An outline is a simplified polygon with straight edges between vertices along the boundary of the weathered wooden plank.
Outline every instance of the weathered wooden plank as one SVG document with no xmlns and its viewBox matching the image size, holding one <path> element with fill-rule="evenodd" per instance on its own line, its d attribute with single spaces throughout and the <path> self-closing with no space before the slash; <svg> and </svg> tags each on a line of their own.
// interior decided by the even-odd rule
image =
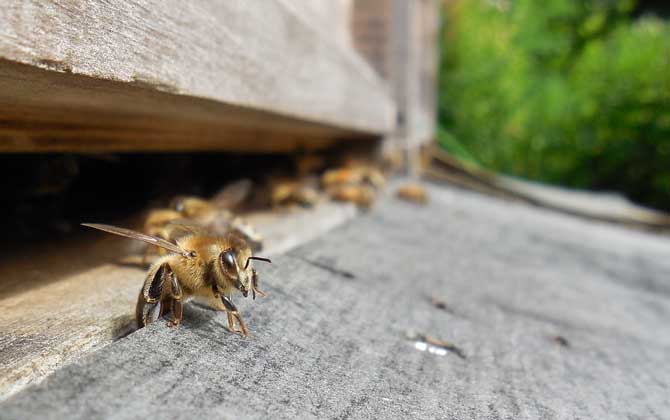
<svg viewBox="0 0 670 420">
<path fill-rule="evenodd" d="M 308 143 L 319 137 L 335 138 L 379 135 L 391 130 L 394 124 L 394 105 L 381 82 L 369 67 L 351 48 L 323 34 L 309 20 L 313 12 L 301 14 L 301 8 L 281 0 L 265 2 L 188 2 L 145 0 L 111 3 L 92 0 L 48 1 L 12 1 L 0 8 L 0 99 L 2 123 L 0 130 L 5 150 L 29 149 L 30 139 L 37 138 L 36 144 L 49 135 L 59 141 L 77 136 L 56 131 L 42 135 L 34 130 L 49 131 L 50 127 L 28 122 L 46 109 L 61 115 L 63 122 L 92 118 L 94 125 L 103 126 L 107 118 L 129 118 L 131 131 L 136 119 L 150 118 L 134 135 L 156 142 L 150 137 L 203 126 L 210 131 L 200 148 L 211 148 L 210 144 L 223 144 L 223 148 L 252 148 L 247 144 L 262 141 L 252 135 L 233 142 L 238 133 L 226 137 L 221 128 L 231 126 L 269 136 L 276 130 L 298 138 L 293 143 Z M 20 107 L 19 129 L 7 127 L 13 107 Z M 39 72 L 12 63 L 21 63 L 49 71 Z M 86 118 L 75 115 L 86 110 Z"/>
<path fill-rule="evenodd" d="M 186 96 L 170 94 L 128 84 L 48 71 L 25 65 L 0 60 L 0 152 L 65 151 L 135 151 L 216 150 L 273 152 L 324 147 L 336 141 L 351 139 L 358 141 L 375 138 L 370 134 L 281 116 L 267 112 L 232 106 L 214 101 Z"/>
<path fill-rule="evenodd" d="M 330 419 L 491 419 L 637 418 L 664 419 L 670 417 L 670 387 L 668 318 L 670 314 L 670 262 L 666 257 L 670 246 L 665 238 L 582 220 L 532 207 L 457 190 L 429 187 L 430 205 L 423 207 L 395 200 L 384 202 L 369 214 L 277 259 L 263 269 L 263 284 L 270 296 L 243 308 L 252 334 L 244 339 L 226 331 L 226 316 L 192 305 L 186 305 L 184 323 L 177 330 L 158 322 L 60 371 L 36 387 L 30 388 L 0 405 L 3 418 L 224 418 L 249 419 L 281 418 Z M 422 334 L 453 342 L 461 348 L 466 358 L 424 341 Z"/>
<path fill-rule="evenodd" d="M 59 367 L 94 349 L 107 345 L 133 329 L 134 307 L 145 270 L 137 265 L 116 264 L 129 255 L 141 255 L 142 244 L 99 233 L 89 232 L 88 237 L 62 244 L 50 243 L 4 255 L 0 263 L 0 401 L 28 385 L 39 381 Z M 266 237 L 264 255 L 274 256 L 327 231 L 353 217 L 357 213 L 353 205 L 324 203 L 314 210 L 299 210 L 283 212 L 257 212 L 246 217 Z"/>
</svg>

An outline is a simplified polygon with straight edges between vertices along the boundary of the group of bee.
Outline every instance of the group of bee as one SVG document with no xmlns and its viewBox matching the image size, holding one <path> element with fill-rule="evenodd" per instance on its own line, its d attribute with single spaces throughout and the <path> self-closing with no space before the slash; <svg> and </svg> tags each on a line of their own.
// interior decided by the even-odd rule
<svg viewBox="0 0 670 420">
<path fill-rule="evenodd" d="M 288 204 L 296 204 L 306 207 L 314 206 L 324 194 L 332 200 L 344 202 L 351 202 L 364 209 L 370 208 L 378 194 L 386 183 L 386 177 L 380 166 L 369 161 L 351 158 L 343 160 L 337 167 L 324 170 L 319 178 L 306 173 L 320 166 L 323 162 L 312 158 L 302 160 L 299 165 L 298 177 L 293 179 L 281 178 L 269 183 L 271 190 L 270 194 L 272 207 Z"/>
<path fill-rule="evenodd" d="M 272 262 L 268 259 L 252 254 L 262 248 L 263 239 L 248 222 L 233 213 L 234 209 L 248 199 L 253 185 L 248 179 L 231 184 L 209 200 L 194 196 L 176 197 L 167 208 L 151 210 L 145 217 L 142 232 L 104 224 L 84 223 L 85 226 L 147 243 L 142 261 L 155 249 L 157 255 L 149 268 L 136 305 L 136 318 L 138 327 L 143 327 L 163 317 L 169 316 L 168 326 L 177 326 L 182 322 L 184 302 L 192 298 L 205 302 L 215 309 L 226 311 L 230 330 L 247 337 L 248 329 L 233 301 L 233 294 L 237 291 L 245 297 L 267 296 L 259 287 L 258 275 L 252 261 Z M 309 176 L 281 179 L 277 178 L 261 189 L 272 207 L 294 204 L 305 206 L 314 206 L 322 196 L 319 189 L 333 200 L 353 202 L 364 208 L 370 207 L 377 193 L 385 183 L 383 172 L 374 165 L 352 161 L 336 169 L 325 170 L 317 181 Z"/>
</svg>

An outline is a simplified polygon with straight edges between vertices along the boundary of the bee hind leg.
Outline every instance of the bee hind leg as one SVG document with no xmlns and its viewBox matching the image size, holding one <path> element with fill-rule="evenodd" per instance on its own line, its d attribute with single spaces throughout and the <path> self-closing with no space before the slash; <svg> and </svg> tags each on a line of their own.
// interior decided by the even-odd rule
<svg viewBox="0 0 670 420">
<path fill-rule="evenodd" d="M 171 301 L 172 319 L 168 322 L 168 326 L 177 326 L 181 324 L 183 313 L 183 304 L 182 299 L 183 295 L 181 287 L 175 275 L 171 271 L 170 279 L 171 283 L 170 293 Z"/>
<path fill-rule="evenodd" d="M 153 322 L 161 316 L 166 309 L 166 305 L 162 304 L 161 299 L 166 281 L 170 276 L 175 277 L 168 263 L 164 263 L 158 267 L 158 269 L 149 273 L 140 292 L 136 309 L 136 318 L 139 328 L 143 327 Z"/>
<path fill-rule="evenodd" d="M 136 307 L 136 317 L 137 327 L 141 328 L 157 320 L 162 314 L 163 304 L 159 301 L 154 303 L 150 303 L 146 301 L 143 295 L 142 291 L 140 291 Z"/>
</svg>

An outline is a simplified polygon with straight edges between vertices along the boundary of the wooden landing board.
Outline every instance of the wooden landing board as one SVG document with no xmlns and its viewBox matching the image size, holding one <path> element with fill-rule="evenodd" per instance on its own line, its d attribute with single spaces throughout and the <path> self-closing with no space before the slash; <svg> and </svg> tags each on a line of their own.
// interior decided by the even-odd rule
<svg viewBox="0 0 670 420">
<path fill-rule="evenodd" d="M 222 419 L 355 419 L 359 420 L 432 419 L 670 419 L 670 335 L 667 328 L 670 317 L 670 244 L 666 238 L 576 218 L 515 202 L 499 200 L 461 190 L 425 185 L 431 200 L 426 207 L 393 199 L 380 201 L 369 214 L 276 258 L 260 274 L 270 297 L 259 302 L 238 299 L 251 333 L 247 339 L 226 332 L 226 315 L 186 304 L 183 324 L 177 330 L 159 322 L 61 369 L 40 384 L 0 404 L 2 420 L 45 419 Z M 461 354 L 437 344 L 436 339 L 459 347 Z"/>
<path fill-rule="evenodd" d="M 141 250 L 141 244 L 101 233 L 92 231 L 72 243 L 40 245 L 19 255 L 7 255 L 0 263 L 0 401 L 28 385 L 37 382 L 61 366 L 96 348 L 104 346 L 134 329 L 134 309 L 138 292 L 146 269 L 136 265 L 121 265 L 113 263 L 130 254 Z M 357 213 L 352 205 L 325 203 L 312 210 L 297 210 L 280 213 L 258 213 L 249 215 L 248 219 L 266 238 L 263 254 L 273 256 L 315 237 L 353 217 Z M 262 282 L 262 266 L 259 270 Z"/>
<path fill-rule="evenodd" d="M 85 0 L 57 1 L 9 0 L 0 10 L 0 151 L 210 150 L 272 151 L 307 147 L 345 138 L 377 137 L 394 129 L 395 106 L 382 82 L 355 51 L 321 32 L 313 16 L 291 2 L 276 0 L 264 2 L 189 2 L 142 0 L 113 3 Z"/>
</svg>

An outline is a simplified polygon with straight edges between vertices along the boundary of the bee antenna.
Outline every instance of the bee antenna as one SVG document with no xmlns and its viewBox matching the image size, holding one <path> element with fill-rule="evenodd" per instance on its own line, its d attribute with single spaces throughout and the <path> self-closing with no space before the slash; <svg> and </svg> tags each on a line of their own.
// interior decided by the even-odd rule
<svg viewBox="0 0 670 420">
<path fill-rule="evenodd" d="M 247 269 L 249 264 L 250 260 L 257 260 L 266 262 L 271 263 L 271 260 L 268 258 L 252 256 L 250 257 L 248 257 L 244 267 L 245 271 Z"/>
</svg>

